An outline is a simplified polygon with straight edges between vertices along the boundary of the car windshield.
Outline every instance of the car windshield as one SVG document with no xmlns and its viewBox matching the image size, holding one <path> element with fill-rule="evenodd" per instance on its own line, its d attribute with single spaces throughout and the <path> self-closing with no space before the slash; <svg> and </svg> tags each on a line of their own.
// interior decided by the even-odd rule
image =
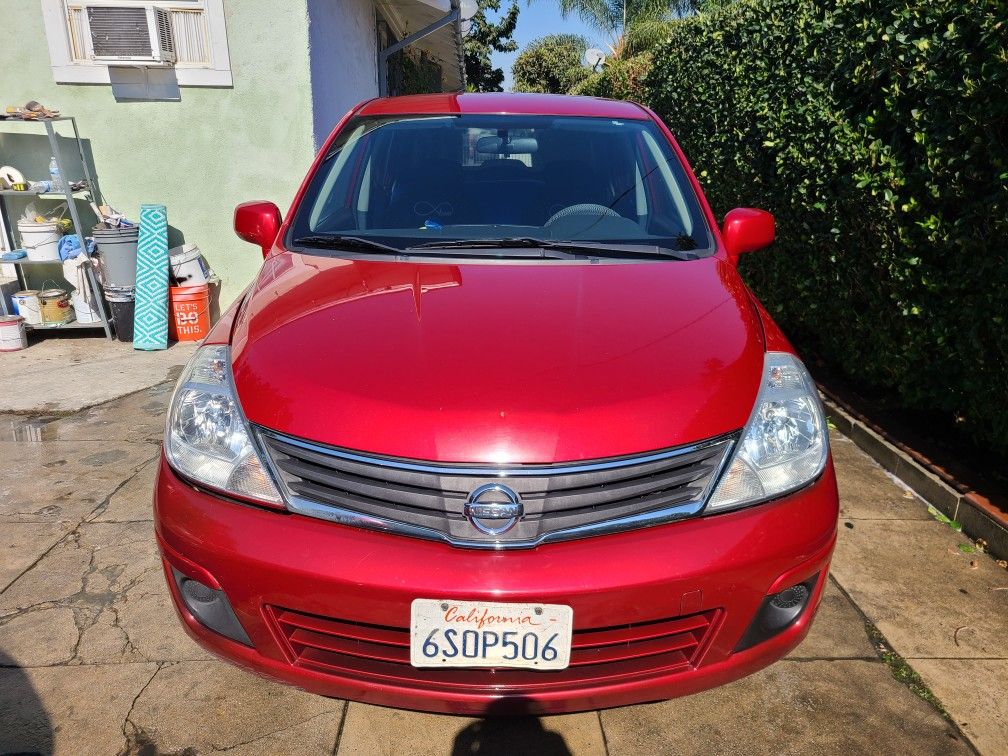
<svg viewBox="0 0 1008 756">
<path fill-rule="evenodd" d="M 470 241 L 475 249 L 502 248 L 547 247 L 596 256 L 635 254 L 689 259 L 713 253 L 712 238 L 685 170 L 663 134 L 652 121 L 586 117 L 510 115 L 455 115 L 439 116 L 360 117 L 348 124 L 328 150 L 297 209 L 287 241 L 288 247 L 325 255 L 337 250 L 389 255 L 401 250 L 430 253 L 445 244 L 442 254 L 465 255 Z"/>
</svg>

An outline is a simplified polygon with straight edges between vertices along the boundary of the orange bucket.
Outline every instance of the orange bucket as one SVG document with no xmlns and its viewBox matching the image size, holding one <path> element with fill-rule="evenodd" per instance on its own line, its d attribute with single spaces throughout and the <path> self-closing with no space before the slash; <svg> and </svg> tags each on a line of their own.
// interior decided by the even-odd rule
<svg viewBox="0 0 1008 756">
<path fill-rule="evenodd" d="M 209 286 L 204 284 L 199 286 L 171 287 L 169 293 L 171 317 L 169 321 L 169 335 L 172 340 L 181 341 L 199 341 L 206 337 L 210 328 L 209 305 Z"/>
</svg>

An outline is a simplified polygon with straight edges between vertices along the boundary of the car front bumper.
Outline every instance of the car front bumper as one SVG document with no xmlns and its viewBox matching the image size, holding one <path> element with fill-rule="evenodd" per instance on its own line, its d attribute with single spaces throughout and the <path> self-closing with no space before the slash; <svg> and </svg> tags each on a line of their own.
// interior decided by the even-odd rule
<svg viewBox="0 0 1008 756">
<path fill-rule="evenodd" d="M 821 597 L 836 536 L 838 503 L 832 462 L 817 482 L 783 499 L 743 510 L 629 532 L 512 551 L 490 552 L 355 528 L 238 503 L 198 490 L 179 478 L 162 458 L 154 499 L 156 531 L 173 600 L 188 633 L 208 650 L 257 674 L 324 695 L 396 707 L 469 715 L 513 712 L 562 713 L 665 699 L 700 691 L 751 674 L 787 654 L 806 636 Z M 573 608 L 575 640 L 594 638 L 603 646 L 583 649 L 581 658 L 623 659 L 605 664 L 585 663 L 562 672 L 416 669 L 408 665 L 410 606 L 415 597 L 567 604 Z M 232 641 L 200 624 L 182 602 L 171 568 L 224 592 L 253 646 Z M 806 609 L 791 626 L 748 649 L 735 651 L 766 596 L 817 576 Z M 621 651 L 651 646 L 666 643 L 658 656 Z M 657 627 L 668 630 L 663 640 L 645 640 Z"/>
</svg>

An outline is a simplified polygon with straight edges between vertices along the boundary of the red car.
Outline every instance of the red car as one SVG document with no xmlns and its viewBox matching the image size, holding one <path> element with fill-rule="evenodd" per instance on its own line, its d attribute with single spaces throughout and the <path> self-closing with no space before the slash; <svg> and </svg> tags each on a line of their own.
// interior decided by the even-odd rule
<svg viewBox="0 0 1008 756">
<path fill-rule="evenodd" d="M 736 272 L 737 257 L 774 241 L 774 218 L 761 210 L 733 209 L 720 228 L 671 133 L 649 109 L 627 102 L 535 95 L 447 94 L 372 100 L 348 113 L 322 148 L 284 222 L 271 202 L 246 203 L 234 212 L 237 235 L 261 246 L 265 261 L 255 281 L 216 326 L 181 376 L 170 408 L 154 503 L 157 535 L 172 596 L 187 632 L 207 649 L 258 674 L 329 696 L 407 708 L 456 713 L 577 711 L 675 697 L 737 679 L 782 658 L 806 636 L 823 592 L 836 533 L 838 498 L 824 415 L 814 384 L 793 349 Z"/>
</svg>

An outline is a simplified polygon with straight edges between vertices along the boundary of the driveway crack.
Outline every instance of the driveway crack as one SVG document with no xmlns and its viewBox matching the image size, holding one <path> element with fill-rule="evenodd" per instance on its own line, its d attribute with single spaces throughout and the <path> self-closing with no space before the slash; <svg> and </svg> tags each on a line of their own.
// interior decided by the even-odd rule
<svg viewBox="0 0 1008 756">
<path fill-rule="evenodd" d="M 609 745 L 603 721 L 601 716 L 602 712 L 601 710 L 597 710 L 596 712 L 603 744 L 604 753 L 608 756 L 610 752 Z"/>
<path fill-rule="evenodd" d="M 95 507 L 90 513 L 77 520 L 72 529 L 54 543 L 36 559 L 0 589 L 0 594 L 5 592 L 25 575 L 33 569 L 55 549 L 69 539 L 79 537 L 79 531 L 82 524 L 89 523 L 96 517 L 106 510 L 113 497 L 127 485 L 134 480 L 145 467 L 157 458 L 160 451 L 159 452 L 135 467 L 130 475 L 120 483 L 101 501 Z"/>
<path fill-rule="evenodd" d="M 215 748 L 214 751 L 218 753 L 224 753 L 251 744 L 296 728 L 321 717 L 331 715 L 332 711 L 324 711 L 293 723 L 283 725 L 277 729 L 264 734 L 256 736 L 244 741 L 240 742 L 221 748 Z"/>
<path fill-rule="evenodd" d="M 340 720 L 336 736 L 334 746 L 332 750 L 332 756 L 336 756 L 339 750 L 348 712 L 349 702 L 344 700 Z"/>
<path fill-rule="evenodd" d="M 876 652 L 879 661 L 887 665 L 894 678 L 927 703 L 943 718 L 961 741 L 975 754 L 979 753 L 974 743 L 964 732 L 957 721 L 949 715 L 939 700 L 927 686 L 906 659 L 902 657 L 834 575 L 830 573 L 829 578 L 837 589 L 850 603 L 861 617 L 869 641 Z"/>
<path fill-rule="evenodd" d="M 155 670 L 133 698 L 122 725 L 122 732 L 124 739 L 124 746 L 119 752 L 119 756 L 123 756 L 136 752 L 134 747 L 135 742 L 142 732 L 132 721 L 132 715 L 137 702 L 141 696 L 152 682 L 157 675 L 166 664 L 159 661 Z M 128 728 L 132 728 L 132 732 L 127 732 Z"/>
</svg>

